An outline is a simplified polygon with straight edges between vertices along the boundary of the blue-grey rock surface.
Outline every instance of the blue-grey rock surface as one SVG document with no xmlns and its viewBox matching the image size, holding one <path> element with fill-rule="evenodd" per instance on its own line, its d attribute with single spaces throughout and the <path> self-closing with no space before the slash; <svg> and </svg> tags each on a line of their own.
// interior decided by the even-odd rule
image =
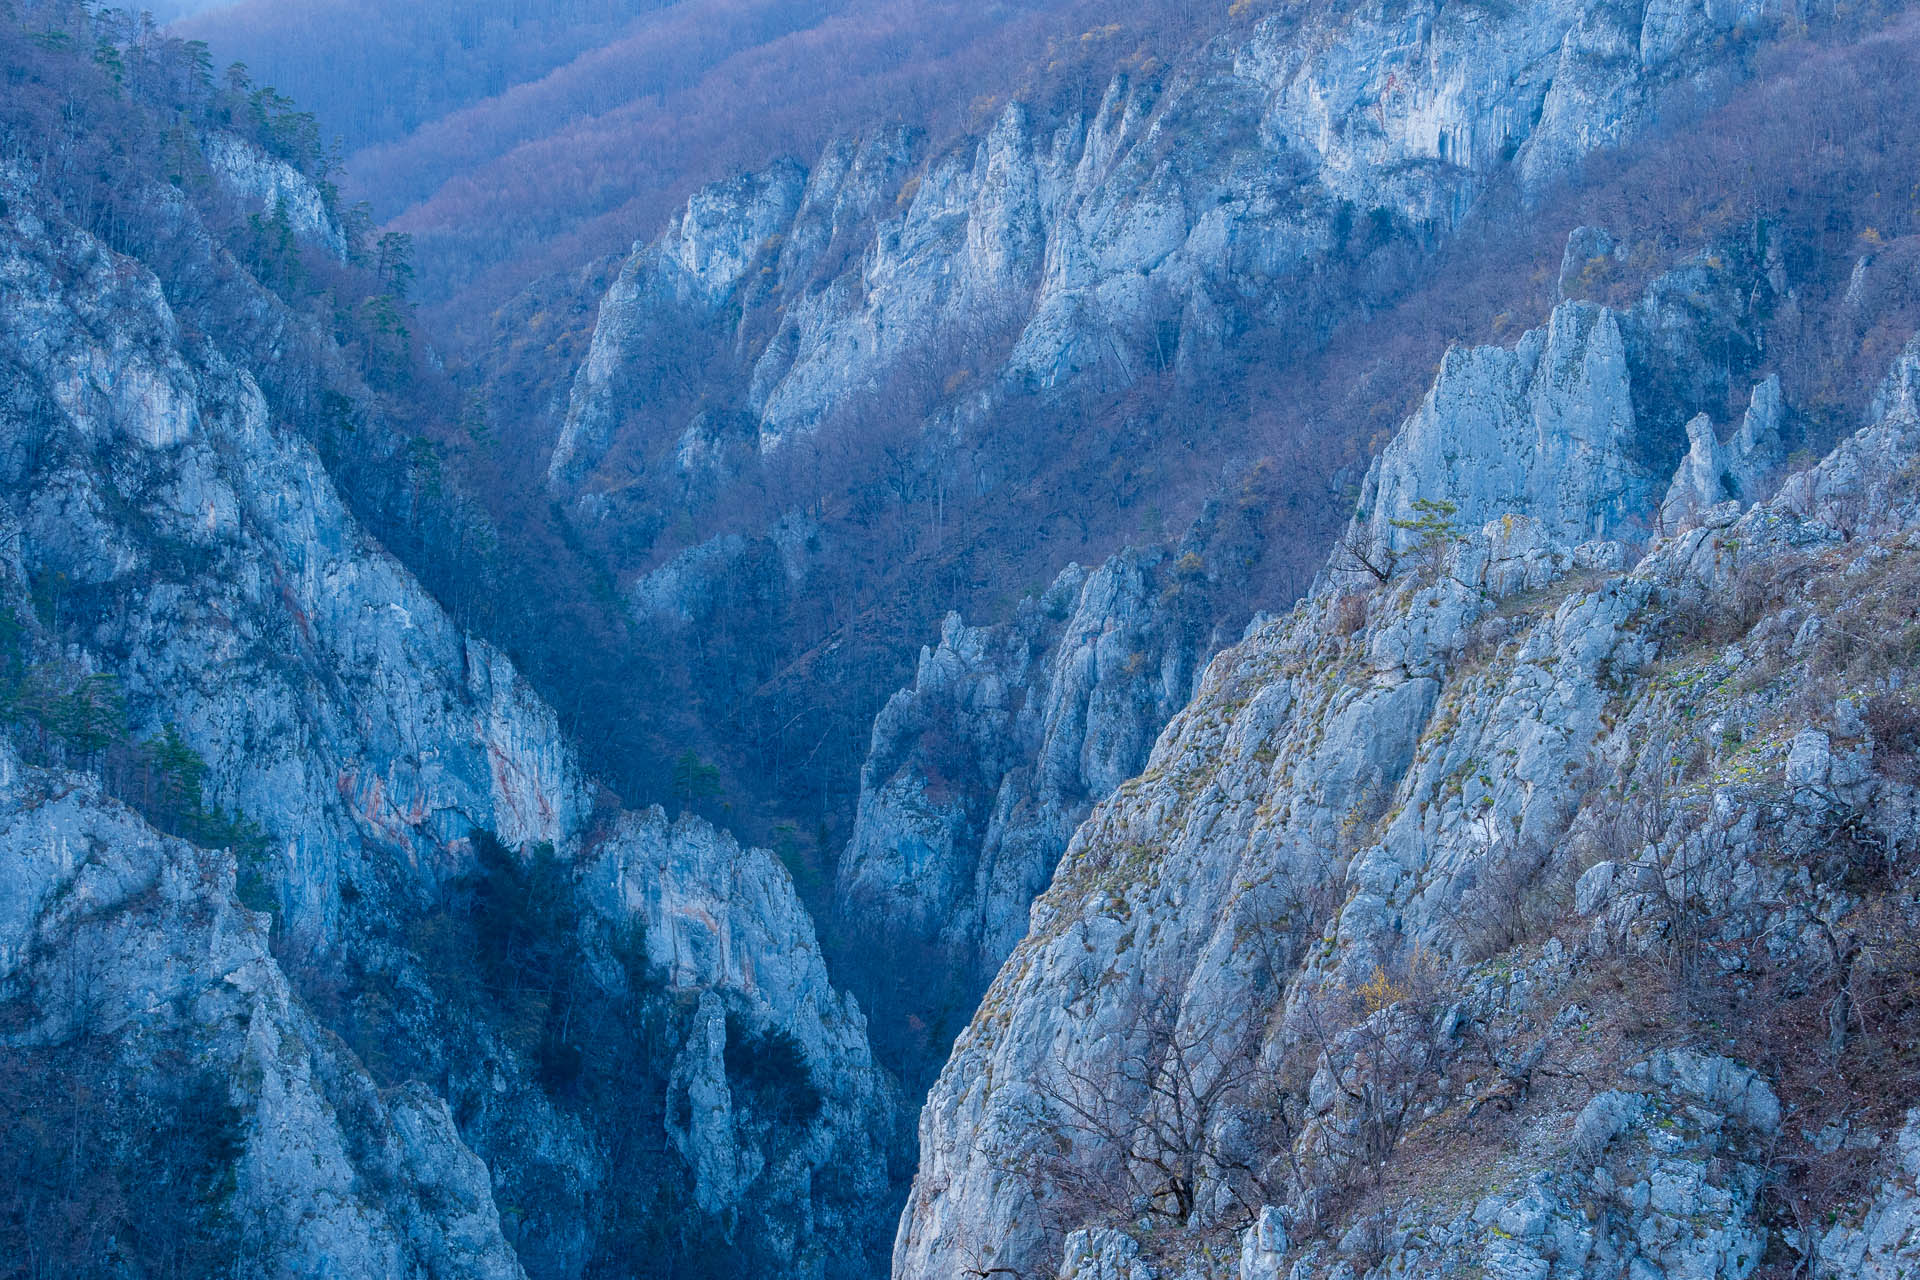
<svg viewBox="0 0 1920 1280">
<path fill-rule="evenodd" d="M 923 383 L 943 389 L 927 429 L 958 437 L 993 420 L 994 407 L 1015 389 L 1128 386 L 1152 370 L 1204 375 L 1238 336 L 1297 307 L 1296 284 L 1336 256 L 1357 217 L 1436 242 L 1458 227 L 1497 178 L 1542 191 L 1594 150 L 1623 143 L 1655 124 L 1667 90 L 1739 74 L 1716 50 L 1795 16 L 1770 3 L 1610 5 L 1573 0 L 1536 0 L 1513 6 L 1336 7 L 1275 15 L 1158 75 L 1121 75 L 1088 108 L 1046 125 L 1016 101 L 976 138 L 933 156 L 913 133 L 892 129 L 832 145 L 807 171 L 791 163 L 717 184 L 697 195 L 659 238 L 640 242 L 602 301 L 590 353 L 576 372 L 555 439 L 549 476 L 563 495 L 587 482 L 624 429 L 672 433 L 681 467 L 703 468 L 727 435 L 763 453 L 822 429 L 860 403 Z M 709 331 L 711 385 L 672 423 L 644 392 L 660 344 Z M 778 308 L 771 327 L 754 316 L 770 299 Z M 734 419 L 716 436 L 715 406 Z"/>
<path fill-rule="evenodd" d="M 322 185 L 237 133 L 199 132 L 209 192 L 143 192 L 167 260 L 204 267 L 205 295 L 56 210 L 40 173 L 0 158 L 0 1065 L 45 1133 L 34 1064 L 86 1059 L 100 1088 L 145 1097 L 182 1080 L 209 1087 L 222 1164 L 206 1203 L 248 1276 L 571 1277 L 683 1260 L 810 1280 L 896 1279 L 1352 1280 L 1475 1274 L 1518 1280 L 1746 1280 L 1761 1268 L 1894 1280 L 1920 1267 L 1920 1100 L 1911 1089 L 1920 829 L 1920 338 L 1901 353 L 1867 415 L 1818 437 L 1766 344 L 1817 302 L 1760 222 L 1618 297 L 1595 284 L 1641 270 L 1631 228 L 1575 230 L 1525 333 L 1451 351 L 1358 484 L 1352 515 L 1303 600 L 1250 626 L 1208 594 L 1239 567 L 1226 536 L 1150 534 L 988 616 L 950 614 L 875 720 L 832 890 L 829 949 L 784 863 L 697 816 L 622 806 L 503 648 L 469 631 L 377 537 L 303 408 L 331 394 L 364 410 L 372 374 L 313 318 L 249 277 L 195 198 L 272 227 L 345 272 L 357 250 Z M 1276 326 L 1366 227 L 1436 250 L 1500 187 L 1518 207 L 1743 72 L 1745 49 L 1804 16 L 1788 4 L 1520 2 L 1289 10 L 1062 114 L 996 104 L 976 137 L 936 152 L 911 128 L 884 129 L 708 187 L 619 267 L 533 483 L 575 531 L 616 522 L 643 475 L 696 506 L 762 462 L 770 477 L 843 428 L 855 447 L 974 455 L 979 485 L 1008 484 L 994 415 L 1017 396 L 1196 385 L 1253 329 Z M 836 548 L 824 513 L 771 498 L 763 525 L 688 541 L 604 592 L 647 635 L 695 644 L 743 596 L 805 601 Z M 918 1121 L 917 1177 L 897 1219 L 913 1113 L 874 1045 L 937 1012 L 964 1027 Z M 891 985 L 882 1025 L 848 992 Z M 128 1122 L 101 1149 L 139 1150 Z"/>
<path fill-rule="evenodd" d="M 0 240 L 0 355 L 11 381 L 0 419 L 0 519 L 7 531 L 6 607 L 50 663 L 115 680 L 137 741 L 172 733 L 204 766 L 204 801 L 261 832 L 254 865 L 162 835 L 82 773 L 27 766 L 8 748 L 0 780 L 7 820 L 1 984 L 33 1017 L 0 1033 L 0 1045 L 28 1049 L 112 1039 L 125 1045 L 117 1069 L 140 1077 L 142 1042 L 184 1033 L 244 1121 L 231 1208 L 260 1274 L 504 1276 L 576 1274 L 590 1256 L 613 1172 L 605 1140 L 547 1091 L 533 1049 L 458 1004 L 424 958 L 426 929 L 485 869 L 476 845 L 491 838 L 525 865 L 553 856 L 579 936 L 548 941 L 587 965 L 577 1005 L 653 1009 L 675 1061 L 642 1066 L 674 1081 L 705 1080 L 634 1141 L 657 1145 L 662 1177 L 683 1162 L 697 1207 L 795 1274 L 823 1274 L 862 1248 L 885 1204 L 896 1092 L 868 1054 L 861 1010 L 830 984 L 809 917 L 781 864 L 695 820 L 625 812 L 587 777 L 551 711 L 496 648 L 466 633 L 348 510 L 313 445 L 276 420 L 243 351 L 227 351 L 180 321 L 151 272 L 38 205 L 28 182 L 8 174 Z M 819 1105 L 785 1128 L 730 1096 L 727 1045 L 787 1036 Z M 370 1067 L 325 1025 L 321 1006 L 369 1037 L 358 1049 L 390 1056 Z M 239 875 L 258 880 L 271 915 L 234 902 Z M 342 1016 L 338 993 L 351 982 L 362 992 Z"/>
<path fill-rule="evenodd" d="M 1147 763 L 1084 823 L 929 1099 L 921 1124 L 921 1166 L 895 1251 L 895 1276 L 919 1279 L 999 1266 L 1085 1277 L 1446 1275 L 1746 1277 L 1769 1249 L 1842 1260 L 1850 1275 L 1897 1275 L 1916 1245 L 1904 1128 L 1843 1130 L 1800 1151 L 1867 1151 L 1867 1217 L 1784 1228 L 1764 1191 L 1784 1176 L 1778 1139 L 1795 1122 L 1746 1054 L 1779 1053 L 1763 1034 L 1715 1041 L 1676 1010 L 1774 965 L 1820 987 L 1874 910 L 1910 913 L 1905 893 L 1834 876 L 1857 832 L 1869 862 L 1915 842 L 1914 790 L 1897 742 L 1876 741 L 1857 709 L 1899 696 L 1913 677 L 1900 646 L 1807 666 L 1827 611 L 1876 616 L 1912 583 L 1920 429 L 1913 393 L 1920 348 L 1901 356 L 1865 428 L 1771 494 L 1750 490 L 1661 536 L 1661 485 L 1633 458 L 1629 362 L 1612 312 L 1572 301 L 1510 351 L 1456 352 L 1374 471 L 1344 545 L 1384 544 L 1385 580 L 1338 550 L 1310 597 L 1218 657 Z M 1412 549 L 1384 514 L 1447 511 Z M 1746 421 L 1779 413 L 1776 387 L 1760 385 Z M 1581 422 L 1572 450 L 1539 423 Z M 1861 1031 L 1835 1022 L 1830 1052 Z"/>
<path fill-rule="evenodd" d="M 933 967 L 961 998 L 975 999 L 1026 929 L 1027 908 L 1050 879 L 1071 835 L 1093 806 L 1141 769 L 1159 729 L 1186 703 L 1210 643 L 1205 620 L 1179 607 L 1170 564 L 1162 555 L 1126 551 L 1093 572 L 1070 566 L 1043 594 L 1022 604 L 1014 623 L 972 628 L 950 615 L 936 647 L 924 648 L 914 686 L 893 696 L 876 721 L 853 831 L 840 862 L 835 912 L 868 936 L 875 958 L 930 945 Z"/>
</svg>

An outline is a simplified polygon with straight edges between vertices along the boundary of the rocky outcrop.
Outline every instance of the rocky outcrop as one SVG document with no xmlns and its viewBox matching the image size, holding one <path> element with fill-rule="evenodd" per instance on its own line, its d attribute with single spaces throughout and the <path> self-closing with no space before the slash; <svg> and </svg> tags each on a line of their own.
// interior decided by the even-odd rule
<svg viewBox="0 0 1920 1280">
<path fill-rule="evenodd" d="M 1550 540 L 1567 545 L 1618 537 L 1632 519 L 1644 517 L 1654 477 L 1631 463 L 1625 445 L 1636 433 L 1628 361 L 1619 318 L 1610 309 L 1572 302 L 1556 309 L 1547 328 L 1530 332 L 1513 348 L 1454 349 L 1447 354 L 1433 388 L 1419 410 L 1376 461 L 1363 488 L 1356 535 L 1384 561 L 1434 544 L 1434 518 L 1457 529 L 1472 529 L 1501 514 L 1525 513 Z M 1444 504 L 1444 509 L 1415 507 L 1414 503 Z"/>
<path fill-rule="evenodd" d="M 1778 277 L 1756 263 L 1751 293 L 1741 293 L 1748 274 L 1711 255 L 1702 255 L 1653 282 L 1645 298 L 1623 311 L 1576 299 L 1557 305 L 1545 327 L 1528 332 L 1512 347 L 1451 348 L 1421 406 L 1374 461 L 1362 486 L 1358 511 L 1334 563 L 1343 571 L 1384 570 L 1499 516 L 1524 512 L 1551 541 L 1568 546 L 1615 540 L 1643 541 L 1656 523 L 1664 528 L 1726 498 L 1764 493 L 1780 464 L 1785 413 L 1777 378 L 1756 384 L 1749 412 L 1727 445 L 1721 446 L 1708 416 L 1691 408 L 1725 397 L 1703 343 L 1722 339 L 1736 352 L 1754 347 L 1759 315 Z M 1568 258 L 1584 256 L 1593 230 L 1582 228 L 1569 239 Z M 1671 449 L 1683 443 L 1689 450 L 1676 475 Z"/>
<path fill-rule="evenodd" d="M 804 192 L 805 174 L 791 165 L 714 186 L 697 194 L 656 244 L 636 250 L 608 291 L 586 360 L 575 379 L 565 420 L 550 461 L 549 478 L 555 485 L 571 485 L 599 461 L 617 428 L 621 392 L 636 383 L 629 365 L 640 342 L 665 340 L 663 321 L 679 321 L 698 334 L 710 327 L 735 290 L 794 217 Z"/>
<path fill-rule="evenodd" d="M 554 719 L 499 653 L 461 633 L 420 585 L 352 519 L 311 446 L 273 423 L 254 379 L 220 351 L 186 337 L 153 276 L 80 232 L 39 221 L 24 193 L 15 192 L 0 247 L 7 302 L 0 310 L 0 346 L 17 379 L 6 419 L 5 489 L 22 531 L 21 559 L 34 577 L 59 585 L 65 615 L 84 625 L 86 646 L 119 676 L 143 737 L 171 723 L 208 763 L 210 799 L 253 816 L 275 838 L 274 871 L 289 929 L 308 948 L 335 942 L 343 887 L 372 896 L 377 885 L 428 892 L 465 865 L 458 846 L 477 828 L 513 843 L 570 840 L 585 820 L 589 788 Z"/>
<path fill-rule="evenodd" d="M 1867 1280 L 1882 1280 L 1908 1273 L 1920 1255 L 1920 1111 L 1910 1111 L 1893 1144 L 1890 1175 L 1859 1222 L 1826 1231 L 1819 1243 L 1819 1264 L 1827 1274 L 1857 1276 Z"/>
<path fill-rule="evenodd" d="M 346 238 L 318 187 L 304 174 L 245 139 L 223 132 L 208 132 L 199 137 L 200 148 L 211 172 L 229 197 L 256 215 L 264 215 L 269 224 L 282 219 L 290 232 L 300 240 L 320 247 L 341 263 L 349 257 Z"/>
<path fill-rule="evenodd" d="M 1726 502 L 1743 500 L 1747 495 L 1763 492 L 1785 462 L 1781 444 L 1784 407 L 1778 376 L 1760 383 L 1753 392 L 1752 403 L 1732 438 L 1722 445 L 1705 415 L 1688 422 L 1689 451 L 1661 506 L 1660 519 L 1663 529 L 1675 530 Z"/>
<path fill-rule="evenodd" d="M 851 949 L 856 962 L 878 973 L 896 973 L 903 957 L 918 956 L 925 970 L 908 979 L 923 997 L 914 1017 L 948 1002 L 968 1009 L 1026 929 L 1027 908 L 1049 880 L 1070 836 L 1092 807 L 1143 766 L 1157 732 L 1186 701 L 1212 638 L 1204 611 L 1185 607 L 1177 567 L 1161 553 L 1126 551 L 1093 572 L 1071 566 L 1041 596 L 1023 601 L 1011 624 L 972 628 L 950 615 L 936 647 L 923 650 L 914 686 L 893 696 L 876 721 L 853 832 L 840 862 L 835 913 L 860 939 Z"/>
<path fill-rule="evenodd" d="M 1680 80 L 1738 75 L 1735 65 L 1702 57 L 1715 41 L 1763 30 L 1778 14 L 1768 6 L 1603 5 L 1537 0 L 1501 9 L 1424 6 L 1390 12 L 1345 8 L 1265 19 L 1240 41 L 1215 44 L 1163 72 L 1118 77 L 1095 108 L 1054 120 L 1012 103 L 979 138 L 930 157 L 898 131 L 833 146 L 807 176 L 787 166 L 718 185 L 699 195 L 658 241 L 639 245 L 602 304 L 591 355 L 576 375 L 550 478 L 568 492 L 595 470 L 616 435 L 630 435 L 651 468 L 676 466 L 666 447 L 686 434 L 711 434 L 715 406 L 741 419 L 733 434 L 762 451 L 846 418 L 871 398 L 964 424 L 990 417 L 995 400 L 1013 389 L 1124 386 L 1152 371 L 1212 369 L 1233 336 L 1286 319 L 1300 304 L 1289 282 L 1336 265 L 1352 244 L 1404 236 L 1429 244 L 1458 225 L 1498 174 L 1539 190 L 1596 149 L 1623 143 L 1655 120 L 1663 91 Z M 662 345 L 692 353 L 667 360 L 702 396 L 635 395 L 629 388 L 657 388 Z"/>
<path fill-rule="evenodd" d="M 582 894 L 596 914 L 617 928 L 637 928 L 670 996 L 696 1004 L 689 1031 L 670 1070 L 669 1133 L 693 1172 L 696 1199 L 708 1213 L 752 1214 L 761 1239 L 785 1241 L 790 1267 L 816 1274 L 836 1252 L 857 1260 L 868 1247 L 892 1193 L 888 1172 L 898 1101 L 892 1084 L 873 1065 L 865 1018 L 853 998 L 833 988 L 810 920 L 784 868 L 764 851 L 745 849 L 698 818 L 670 823 L 659 809 L 623 816 L 608 836 L 584 855 L 578 871 Z M 743 1054 L 773 1055 L 769 1035 L 796 1049 L 790 1081 L 741 1070 Z M 815 1180 L 831 1169 L 843 1184 L 832 1199 L 814 1203 Z M 799 1123 L 781 1108 L 818 1109 Z M 782 1090 L 814 1099 L 812 1104 L 777 1095 Z"/>
<path fill-rule="evenodd" d="M 694 822 L 626 814 L 584 774 L 554 715 L 500 651 L 462 629 L 348 511 L 313 446 L 277 421 L 245 361 L 178 319 L 154 275 L 48 211 L 11 179 L 0 224 L 0 522 L 7 530 L 9 627 L 28 622 L 39 661 L 111 682 L 128 717 L 119 751 L 163 740 L 211 815 L 241 814 L 263 837 L 240 850 L 259 915 L 235 906 L 235 856 L 161 837 L 82 778 L 5 765 L 18 856 L 0 876 L 7 992 L 36 1011 L 5 1042 L 54 1053 L 116 1035 L 135 1045 L 109 1068 L 115 1080 L 146 1079 L 138 1035 L 185 1039 L 243 1117 L 234 1210 L 265 1274 L 576 1275 L 592 1261 L 600 1232 L 638 1233 L 650 1213 L 684 1235 L 711 1221 L 702 1251 L 818 1277 L 883 1251 L 895 1093 L 868 1053 L 860 1009 L 829 984 L 808 916 L 779 862 Z M 643 1024 L 667 1059 L 624 1064 L 604 1116 L 567 1092 L 586 1052 L 569 1039 L 618 1016 Z M 531 962 L 486 954 L 478 929 L 517 948 L 561 957 L 545 980 L 568 983 L 565 1009 L 544 1026 L 513 974 L 471 968 Z M 645 1185 L 615 1188 L 620 1152 L 636 1150 Z M 103 769 L 99 745 L 69 752 L 72 769 Z M 675 1081 L 690 1082 L 660 1115 L 645 1108 Z M 97 971 L 77 995 L 53 978 Z"/>
<path fill-rule="evenodd" d="M 0 854 L 9 870 L 0 879 L 0 1003 L 8 1012 L 0 1050 L 80 1043 L 110 1045 L 113 1070 L 135 1078 L 195 1073 L 218 1079 L 236 1131 L 224 1249 L 242 1242 L 261 1275 L 308 1275 L 331 1270 L 366 1275 L 518 1279 L 525 1275 L 503 1236 L 486 1165 L 463 1144 L 445 1102 L 419 1084 L 383 1091 L 342 1044 L 308 1014 L 268 948 L 269 918 L 236 904 L 234 855 L 164 837 L 80 775 L 30 767 L 0 741 Z M 61 1083 L 49 1078 L 45 1099 L 9 1098 L 16 1115 L 54 1105 Z"/>
<path fill-rule="evenodd" d="M 894 1274 L 917 1279 L 999 1267 L 1044 1273 L 1072 1237 L 1062 1275 L 1419 1275 L 1469 1263 L 1497 1274 L 1747 1276 L 1765 1249 L 1902 1252 L 1903 1173 L 1876 1163 L 1861 1227 L 1820 1235 L 1781 1233 L 1767 1188 L 1801 1175 L 1781 1163 L 1778 1130 L 1817 1191 L 1833 1186 L 1806 1071 L 1890 1072 L 1870 1022 L 1831 1030 L 1811 1067 L 1754 1022 L 1831 1010 L 1834 957 L 1907 928 L 1907 851 L 1920 835 L 1895 726 L 1913 658 L 1899 645 L 1815 652 L 1825 616 L 1879 617 L 1912 579 L 1920 428 L 1909 391 L 1920 352 L 1902 358 L 1870 426 L 1768 500 L 1752 489 L 1672 539 L 1653 537 L 1659 495 L 1636 442 L 1658 430 L 1637 381 L 1667 367 L 1609 332 L 1610 313 L 1570 302 L 1513 353 L 1458 353 L 1377 469 L 1356 531 L 1386 512 L 1453 512 L 1379 575 L 1336 559 L 1308 599 L 1218 658 L 1147 764 L 1081 827 L 922 1113 L 920 1171 L 899 1233 Z M 1630 984 L 1608 974 L 1657 974 L 1674 1012 L 1647 1025 Z M 1564 412 L 1530 391 L 1546 351 L 1564 352 L 1546 386 L 1574 390 Z M 1480 369 L 1498 395 L 1449 397 L 1447 383 Z M 1724 1035 L 1689 1009 L 1742 1010 Z M 1894 1131 L 1874 1131 L 1857 1150 L 1897 1150 Z M 1850 710 L 1879 706 L 1880 738 Z M 1421 450 L 1449 465 L 1395 466 Z M 1492 485 L 1456 462 L 1480 458 Z"/>
</svg>

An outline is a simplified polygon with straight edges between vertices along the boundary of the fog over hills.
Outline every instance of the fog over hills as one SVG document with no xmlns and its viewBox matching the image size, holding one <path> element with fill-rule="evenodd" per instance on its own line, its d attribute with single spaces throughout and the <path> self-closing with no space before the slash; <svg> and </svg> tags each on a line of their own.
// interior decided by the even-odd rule
<svg viewBox="0 0 1920 1280">
<path fill-rule="evenodd" d="M 171 22 L 184 17 L 220 7 L 223 0 L 160 0 L 158 4 L 142 6 L 153 15 L 158 22 Z"/>
</svg>

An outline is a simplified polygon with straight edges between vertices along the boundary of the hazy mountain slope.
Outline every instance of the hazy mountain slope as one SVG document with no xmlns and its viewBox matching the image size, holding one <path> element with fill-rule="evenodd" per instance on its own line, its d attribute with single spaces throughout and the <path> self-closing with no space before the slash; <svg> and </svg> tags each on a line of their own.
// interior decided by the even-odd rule
<svg viewBox="0 0 1920 1280">
<path fill-rule="evenodd" d="M 908 131 L 879 131 L 834 144 L 809 172 L 785 165 L 707 188 L 654 240 L 642 240 L 603 303 L 593 350 L 574 378 L 550 476 L 563 492 L 590 478 L 618 437 L 623 454 L 598 488 L 622 491 L 679 472 L 696 491 L 743 468 L 727 451 L 744 442 L 749 457 L 853 429 L 907 438 L 924 422 L 971 446 L 1022 394 L 1237 378 L 1230 345 L 1277 329 L 1303 341 L 1338 319 L 1342 293 L 1408 287 L 1423 263 L 1504 180 L 1538 199 L 1590 152 L 1626 142 L 1700 93 L 1728 89 L 1749 69 L 1746 57 L 1786 16 L 1761 4 L 1722 12 L 1594 9 L 1545 3 L 1488 16 L 1476 10 L 1384 14 L 1336 7 L 1266 19 L 1241 37 L 1192 50 L 1172 67 L 1115 77 L 1075 112 L 1013 102 L 977 136 L 943 149 Z"/>
<path fill-rule="evenodd" d="M 662 0 L 573 0 L 537 5 L 488 0 L 446 0 L 398 6 L 342 0 L 244 0 L 240 3 L 193 6 L 200 11 L 175 25 L 177 35 L 208 41 L 221 61 L 245 61 L 253 75 L 295 98 L 324 118 L 352 150 L 404 135 L 451 112 L 534 79 L 623 34 L 635 20 L 662 7 Z"/>
<path fill-rule="evenodd" d="M 1086 0 L 1032 0 L 986 7 L 925 0 L 909 5 L 858 0 L 597 0 L 558 7 L 473 3 L 395 9 L 337 0 L 249 0 L 181 23 L 179 31 L 209 41 L 219 59 L 240 58 L 260 80 L 292 93 L 345 133 L 354 193 L 418 240 L 424 296 L 470 342 L 485 334 L 478 320 L 533 278 L 626 246 L 637 228 L 654 226 L 695 188 L 739 166 L 759 166 L 786 152 L 812 153 L 835 134 L 885 121 L 909 120 L 948 135 L 976 118 L 982 100 L 1022 82 L 1037 67 L 1064 84 L 1085 64 L 1112 66 L 1141 50 L 1170 57 L 1204 20 L 1192 7 L 1158 3 L 1116 14 Z"/>
<path fill-rule="evenodd" d="M 223 0 L 159 0 L 161 2 L 144 7 L 161 23 L 170 22 L 219 5 Z"/>
</svg>

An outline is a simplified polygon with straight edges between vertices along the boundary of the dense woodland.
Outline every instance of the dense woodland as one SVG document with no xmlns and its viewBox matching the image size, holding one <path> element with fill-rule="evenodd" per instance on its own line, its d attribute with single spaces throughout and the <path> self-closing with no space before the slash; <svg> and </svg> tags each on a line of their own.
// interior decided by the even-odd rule
<svg viewBox="0 0 1920 1280">
<path fill-rule="evenodd" d="M 478 4 L 442 0 L 399 6 L 362 0 L 328 3 L 249 3 L 218 5 L 180 25 L 183 35 L 211 39 L 319 113 L 356 149 L 403 136 L 435 119 L 539 77 L 620 36 L 634 20 L 662 7 L 662 0 L 560 0 L 554 3 L 502 0 Z"/>
</svg>

